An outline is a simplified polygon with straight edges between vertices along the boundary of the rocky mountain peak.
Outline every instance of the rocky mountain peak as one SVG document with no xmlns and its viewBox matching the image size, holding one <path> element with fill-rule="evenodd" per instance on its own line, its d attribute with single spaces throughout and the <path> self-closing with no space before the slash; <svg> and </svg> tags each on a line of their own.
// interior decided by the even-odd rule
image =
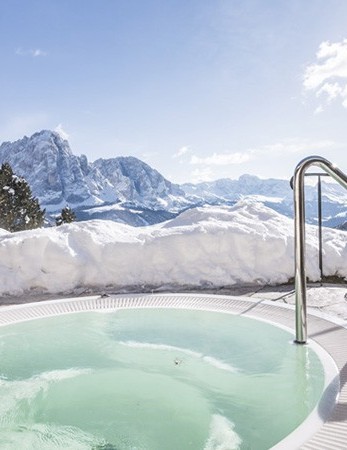
<svg viewBox="0 0 347 450">
<path fill-rule="evenodd" d="M 184 202 L 185 193 L 177 186 L 171 183 L 158 172 L 145 163 L 134 157 L 119 157 L 108 159 L 99 159 L 93 163 L 89 163 L 85 155 L 77 156 L 72 153 L 68 141 L 62 138 L 57 131 L 44 130 L 14 142 L 5 142 L 0 147 L 0 163 L 9 162 L 15 173 L 25 178 L 31 187 L 34 195 L 39 198 L 40 204 L 52 212 L 68 204 L 72 206 L 79 205 L 93 206 L 108 203 L 121 202 L 154 209 L 167 209 L 179 207 L 180 201 Z"/>
<path fill-rule="evenodd" d="M 125 202 L 141 205 L 145 203 L 148 207 L 170 209 L 175 207 L 175 199 L 172 197 L 181 197 L 180 201 L 183 201 L 185 195 L 184 191 L 180 189 L 178 185 L 173 184 L 162 176 L 159 172 L 140 160 L 134 157 L 127 156 L 108 159 L 98 159 L 91 165 L 105 175 L 112 185 L 117 187 L 119 199 Z"/>
<path fill-rule="evenodd" d="M 84 180 L 84 176 L 79 157 L 73 155 L 68 142 L 65 140 L 56 132 L 48 130 L 43 130 L 34 134 L 30 137 L 26 137 L 13 143 L 9 142 L 3 143 L 0 147 L 0 163 L 6 162 L 10 163 L 15 173 L 26 178 L 35 196 L 37 196 L 43 205 L 57 205 L 63 203 L 72 203 L 86 200 L 90 194 L 87 186 Z"/>
</svg>

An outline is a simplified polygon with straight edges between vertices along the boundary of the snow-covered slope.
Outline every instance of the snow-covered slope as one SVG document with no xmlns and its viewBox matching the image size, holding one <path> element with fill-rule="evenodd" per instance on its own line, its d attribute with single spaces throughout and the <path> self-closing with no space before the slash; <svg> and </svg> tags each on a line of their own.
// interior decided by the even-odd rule
<svg viewBox="0 0 347 450">
<path fill-rule="evenodd" d="M 137 228 L 109 221 L 94 220 L 56 227 L 15 233 L 0 232 L 0 293 L 20 294 L 26 291 L 45 292 L 70 292 L 79 288 L 131 287 L 183 285 L 208 286 L 222 286 L 238 283 L 284 283 L 294 274 L 293 248 L 293 221 L 258 203 L 242 201 L 232 207 L 207 206 L 186 211 L 176 218 L 162 224 Z M 324 228 L 324 271 L 326 275 L 339 275 L 347 278 L 347 232 Z M 307 275 L 315 281 L 319 278 L 316 228 L 307 226 Z"/>
</svg>

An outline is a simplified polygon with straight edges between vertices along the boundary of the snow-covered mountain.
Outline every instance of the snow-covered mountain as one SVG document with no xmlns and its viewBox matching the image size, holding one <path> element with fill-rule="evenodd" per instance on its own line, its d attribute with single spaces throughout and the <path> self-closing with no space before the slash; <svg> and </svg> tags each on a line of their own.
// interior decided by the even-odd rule
<svg viewBox="0 0 347 450">
<path fill-rule="evenodd" d="M 272 198 L 273 201 L 287 199 L 291 201 L 292 199 L 292 192 L 287 180 L 271 179 L 262 180 L 256 176 L 244 174 L 238 180 L 226 179 L 220 179 L 215 181 L 196 184 L 191 184 L 189 183 L 182 185 L 182 189 L 190 196 L 194 196 L 198 199 L 203 199 L 210 202 L 217 201 L 225 202 L 228 201 L 236 201 L 245 196 L 254 195 L 262 196 L 268 198 Z"/>
<path fill-rule="evenodd" d="M 122 203 L 135 205 L 154 209 L 175 210 L 179 210 L 187 204 L 184 191 L 178 186 L 165 179 L 159 172 L 137 158 L 131 157 L 119 157 L 110 159 L 99 159 L 90 165 L 108 180 L 108 181 L 117 191 L 118 198 Z"/>
<path fill-rule="evenodd" d="M 88 164 L 85 157 L 78 157 L 72 154 L 71 150 L 67 141 L 62 139 L 58 134 L 50 131 L 41 131 L 28 138 L 26 137 L 13 143 L 9 142 L 3 143 L 0 147 L 0 163 L 9 162 L 16 174 L 24 177 L 30 185 L 35 196 L 39 198 L 41 204 L 45 205 L 58 205 L 63 202 L 79 203 L 87 200 L 92 194 L 91 190 L 86 179 L 88 175 Z"/>
<path fill-rule="evenodd" d="M 39 200 L 41 205 L 51 212 L 57 211 L 67 204 L 74 208 L 81 209 L 88 207 L 121 203 L 128 206 L 154 210 L 179 211 L 188 204 L 185 194 L 180 188 L 167 180 L 155 170 L 143 162 L 133 157 L 122 157 L 107 159 L 100 159 L 92 163 L 88 162 L 87 157 L 73 155 L 68 142 L 57 133 L 48 130 L 44 130 L 33 135 L 14 142 L 5 142 L 0 147 L 0 163 L 9 162 L 16 174 L 24 177 L 30 185 L 33 193 Z"/>
<path fill-rule="evenodd" d="M 293 195 L 288 181 L 276 179 L 263 180 L 255 176 L 243 175 L 237 180 L 223 179 L 207 183 L 176 185 L 168 181 L 156 170 L 135 157 L 118 157 L 107 159 L 100 159 L 89 163 L 86 156 L 77 156 L 73 154 L 68 143 L 56 132 L 44 130 L 29 137 L 25 137 L 15 142 L 5 142 L 0 145 L 0 164 L 6 162 L 10 163 L 15 173 L 23 177 L 29 182 L 33 193 L 48 212 L 54 214 L 67 204 L 74 209 L 79 220 L 102 218 L 138 226 L 152 224 L 166 220 L 187 209 L 204 204 L 221 205 L 225 204 L 229 205 L 245 198 L 260 202 L 289 217 L 293 215 Z M 324 224 L 332 227 L 337 226 L 346 221 L 347 201 L 347 192 L 337 184 L 323 183 L 323 208 Z M 313 186 L 306 186 L 306 212 L 308 221 L 314 224 L 317 219 L 317 189 Z"/>
<path fill-rule="evenodd" d="M 255 176 L 249 175 L 242 175 L 238 180 L 226 179 L 222 179 L 215 181 L 196 184 L 185 184 L 181 186 L 192 202 L 196 204 L 232 204 L 242 199 L 247 198 L 251 200 L 258 201 L 282 214 L 292 218 L 293 214 L 293 192 L 287 180 L 273 179 L 261 179 Z M 346 219 L 347 215 L 347 191 L 342 187 L 336 183 L 326 182 L 322 181 L 322 205 L 323 221 L 325 225 L 335 227 Z M 306 212 L 306 217 L 308 222 L 313 223 L 317 223 L 317 199 L 318 195 L 316 186 L 307 184 L 305 188 Z"/>
</svg>

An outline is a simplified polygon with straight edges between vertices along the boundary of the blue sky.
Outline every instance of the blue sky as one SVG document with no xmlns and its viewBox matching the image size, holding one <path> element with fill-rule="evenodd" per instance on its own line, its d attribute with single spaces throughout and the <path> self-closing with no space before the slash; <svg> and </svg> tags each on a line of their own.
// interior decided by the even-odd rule
<svg viewBox="0 0 347 450">
<path fill-rule="evenodd" d="M 290 177 L 297 162 L 307 155 L 318 154 L 329 158 L 347 172 L 347 160 L 344 155 L 347 147 L 347 2 L 339 0 L 131 0 L 0 0 L 0 49 L 1 59 L 0 82 L 0 142 L 17 139 L 43 129 L 57 129 L 66 134 L 74 154 L 86 154 L 89 160 L 129 155 L 142 159 L 172 181 L 179 182 L 209 180 L 226 177 L 237 178 L 245 172 L 263 177 Z"/>
</svg>

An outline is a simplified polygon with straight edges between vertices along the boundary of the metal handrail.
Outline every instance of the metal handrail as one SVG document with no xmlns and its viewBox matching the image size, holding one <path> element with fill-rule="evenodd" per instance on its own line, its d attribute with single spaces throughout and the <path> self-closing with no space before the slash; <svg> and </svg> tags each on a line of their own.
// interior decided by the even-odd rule
<svg viewBox="0 0 347 450">
<path fill-rule="evenodd" d="M 317 187 L 318 187 L 317 195 L 318 199 L 317 203 L 318 205 L 318 234 L 319 256 L 319 264 L 321 282 L 323 279 L 323 266 L 322 243 L 322 196 L 321 181 L 321 177 L 327 177 L 331 176 L 327 173 L 318 172 L 320 173 L 315 173 L 309 172 L 311 173 L 305 173 L 304 177 L 310 177 L 314 176 L 318 177 Z M 294 175 L 290 181 L 290 186 L 293 191 L 293 185 Z"/>
<path fill-rule="evenodd" d="M 347 189 L 347 176 L 333 164 L 325 158 L 318 156 L 309 156 L 301 161 L 296 167 L 293 179 L 294 201 L 295 242 L 295 296 L 296 338 L 295 342 L 299 344 L 305 344 L 307 340 L 307 322 L 306 299 L 306 280 L 305 257 L 305 207 L 304 184 L 305 171 L 311 166 L 317 166 L 328 174 L 340 184 Z"/>
</svg>

